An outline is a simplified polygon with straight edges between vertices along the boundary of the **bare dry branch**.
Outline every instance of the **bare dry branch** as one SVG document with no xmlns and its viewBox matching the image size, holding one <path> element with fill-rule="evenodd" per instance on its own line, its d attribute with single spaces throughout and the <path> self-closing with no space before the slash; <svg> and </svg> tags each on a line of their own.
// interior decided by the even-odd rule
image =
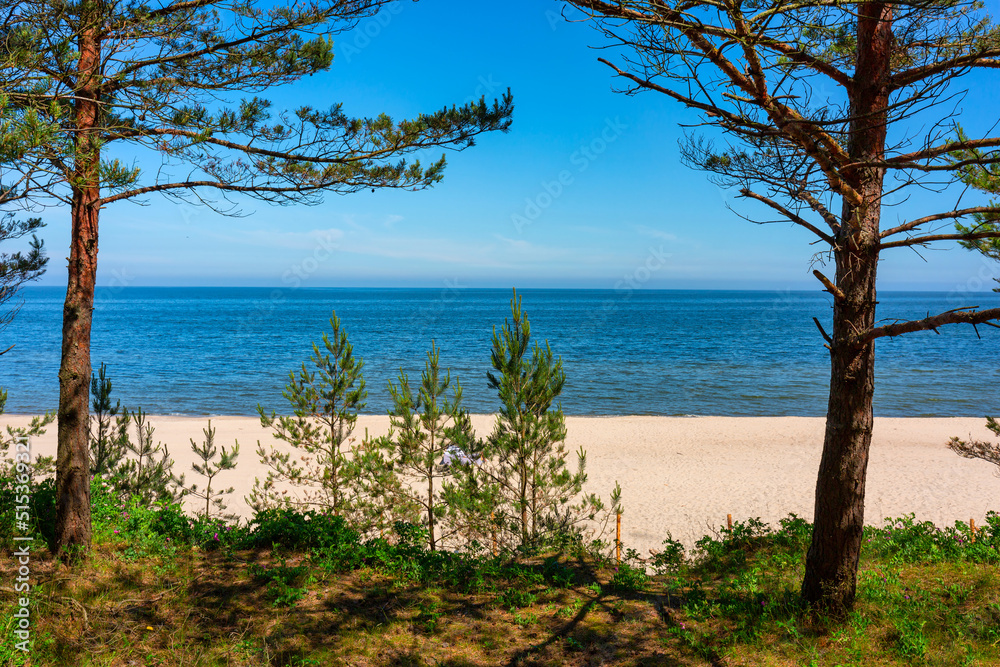
<svg viewBox="0 0 1000 667">
<path fill-rule="evenodd" d="M 818 318 L 813 317 L 813 321 L 824 339 L 828 343 L 827 347 L 833 345 L 833 341 L 831 337 L 827 333 Z"/>
<path fill-rule="evenodd" d="M 883 239 L 893 235 L 911 230 L 928 223 L 944 220 L 955 219 L 976 214 L 989 213 L 996 213 L 1000 212 L 1000 208 L 996 206 L 976 206 L 939 213 L 923 217 L 903 224 L 884 231 L 880 234 L 880 238 Z"/>
<path fill-rule="evenodd" d="M 894 337 L 902 334 L 920 331 L 935 330 L 940 327 L 949 324 L 991 324 L 995 321 L 1000 320 L 1000 308 L 995 308 L 984 310 L 975 310 L 979 307 L 967 307 L 953 310 L 919 320 L 901 322 L 874 328 L 855 337 L 852 343 L 857 347 L 882 337 Z"/>
<path fill-rule="evenodd" d="M 908 247 L 918 245 L 927 245 L 934 242 L 946 240 L 967 241 L 974 241 L 984 239 L 995 239 L 1000 238 L 1000 230 L 988 231 L 970 233 L 951 233 L 919 236 L 891 242 L 879 244 L 880 249 L 884 249 L 900 247 Z"/>
<path fill-rule="evenodd" d="M 840 288 L 839 288 L 823 274 L 819 270 L 814 270 L 813 273 L 816 278 L 824 285 L 825 289 L 837 299 L 841 301 L 845 300 L 846 297 Z"/>
<path fill-rule="evenodd" d="M 833 238 L 815 226 L 771 199 L 763 196 L 744 187 L 740 192 L 740 196 L 761 202 L 780 213 L 792 222 L 812 232 L 821 239 L 833 247 L 835 242 Z"/>
</svg>

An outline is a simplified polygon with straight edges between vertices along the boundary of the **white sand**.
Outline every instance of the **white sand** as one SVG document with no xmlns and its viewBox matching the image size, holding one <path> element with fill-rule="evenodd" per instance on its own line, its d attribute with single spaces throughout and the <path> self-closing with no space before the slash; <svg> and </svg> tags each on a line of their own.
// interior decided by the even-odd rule
<svg viewBox="0 0 1000 667">
<path fill-rule="evenodd" d="M 623 488 L 623 542 L 644 552 L 659 545 L 668 532 L 688 545 L 725 522 L 728 513 L 737 521 L 757 516 L 770 524 L 792 512 L 811 521 L 815 480 L 821 451 L 824 423 L 822 418 L 774 417 L 630 417 L 567 417 L 567 447 L 572 453 L 582 446 L 587 450 L 588 488 L 606 499 L 617 480 Z M 989 509 L 999 509 L 1000 483 L 989 463 L 961 458 L 944 446 L 951 436 L 992 439 L 982 418 L 878 418 L 875 423 L 867 486 L 866 516 L 868 523 L 879 525 L 885 517 L 911 513 L 942 526 L 972 518 L 980 525 Z M 252 417 L 212 417 L 218 446 L 241 442 L 239 469 L 219 475 L 218 485 L 236 487 L 229 508 L 246 517 L 250 512 L 243 499 L 257 477 L 267 475 L 255 452 L 258 439 L 267 446 L 278 442 Z M 152 416 L 156 439 L 167 444 L 178 472 L 188 472 L 193 458 L 189 438 L 200 441 L 207 418 Z M 354 433 L 380 435 L 388 430 L 387 416 L 362 416 Z M 32 444 L 36 455 L 56 453 L 55 424 Z M 472 419 L 478 433 L 484 437 L 492 429 L 493 417 L 479 414 Z M 24 425 L 28 417 L 3 415 L 0 424 Z"/>
</svg>

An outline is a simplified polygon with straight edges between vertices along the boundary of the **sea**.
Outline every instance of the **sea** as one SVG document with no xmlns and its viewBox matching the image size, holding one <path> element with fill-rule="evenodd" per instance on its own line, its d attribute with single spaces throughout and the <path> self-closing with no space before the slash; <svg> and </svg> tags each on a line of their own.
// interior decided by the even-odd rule
<svg viewBox="0 0 1000 667">
<path fill-rule="evenodd" d="M 463 405 L 472 412 L 495 412 L 500 404 L 487 382 L 492 337 L 510 315 L 511 290 L 455 287 L 436 289 L 306 289 L 207 287 L 160 287 L 98 288 L 91 345 L 94 368 L 105 362 L 117 400 L 155 415 L 252 415 L 259 405 L 268 411 L 289 412 L 282 393 L 290 372 L 300 368 L 328 328 L 331 313 L 336 312 L 364 366 L 368 395 L 364 413 L 385 414 L 391 404 L 386 382 L 404 372 L 417 383 L 432 342 L 440 349 L 441 364 L 463 388 Z M 826 411 L 830 360 L 813 317 L 830 330 L 832 298 L 820 291 L 699 291 L 526 289 L 519 292 L 534 342 L 546 344 L 563 360 L 567 380 L 559 402 L 568 415 L 623 415 L 822 416 Z M 877 341 L 875 412 L 877 416 L 906 417 L 1000 415 L 1000 329 L 952 325 L 935 332 L 922 332 Z M 15 321 L 0 333 L 0 348 L 15 346 L 0 358 L 0 386 L 8 391 L 8 413 L 37 413 L 57 406 L 63 288 L 31 287 L 22 290 L 23 302 Z M 916 318 L 964 306 L 999 307 L 1000 293 L 952 294 L 941 292 L 888 292 L 880 294 L 878 316 L 882 322 Z"/>
</svg>

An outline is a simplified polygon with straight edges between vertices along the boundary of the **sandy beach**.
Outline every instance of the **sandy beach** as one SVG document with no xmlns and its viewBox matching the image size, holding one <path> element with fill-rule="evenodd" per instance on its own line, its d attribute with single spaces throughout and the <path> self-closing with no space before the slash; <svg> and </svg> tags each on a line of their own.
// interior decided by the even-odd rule
<svg viewBox="0 0 1000 667">
<path fill-rule="evenodd" d="M 658 547 L 668 532 L 687 544 L 725 523 L 727 513 L 739 520 L 756 517 L 773 524 L 791 512 L 810 520 L 824 426 L 823 418 L 779 417 L 567 417 L 567 448 L 573 452 L 582 446 L 587 451 L 588 489 L 606 498 L 617 480 L 623 488 L 623 542 L 643 552 Z M 972 518 L 981 523 L 989 509 L 999 509 L 1000 482 L 987 462 L 960 458 L 944 446 L 951 436 L 991 439 L 983 418 L 876 418 L 867 484 L 866 521 L 877 526 L 887 517 L 911 513 L 942 526 Z M 240 441 L 239 469 L 219 475 L 219 485 L 236 487 L 229 508 L 245 517 L 251 513 L 244 500 L 256 477 L 267 475 L 256 454 L 258 439 L 267 446 L 279 442 L 252 417 L 212 416 L 218 446 Z M 206 417 L 151 416 L 156 438 L 167 445 L 178 472 L 188 472 L 193 459 L 189 439 L 201 440 Z M 388 430 L 388 416 L 360 416 L 355 434 L 382 434 Z M 56 447 L 55 424 L 32 444 L 35 455 L 54 454 Z M 472 420 L 480 436 L 490 433 L 494 417 L 476 414 Z M 0 425 L 24 425 L 28 417 L 0 415 Z"/>
</svg>

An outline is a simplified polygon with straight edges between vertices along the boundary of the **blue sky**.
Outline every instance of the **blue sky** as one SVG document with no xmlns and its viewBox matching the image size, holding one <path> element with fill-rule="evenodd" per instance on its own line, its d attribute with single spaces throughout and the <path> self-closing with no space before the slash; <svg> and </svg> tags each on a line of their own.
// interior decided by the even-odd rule
<svg viewBox="0 0 1000 667">
<path fill-rule="evenodd" d="M 785 224 L 758 226 L 742 220 L 725 205 L 749 214 L 761 212 L 753 204 L 737 200 L 679 162 L 680 123 L 697 117 L 663 96 L 650 93 L 631 98 L 614 92 L 609 69 L 597 61 L 600 36 L 585 23 L 568 23 L 559 16 L 560 3 L 532 0 L 493 4 L 423 0 L 418 3 L 402 1 L 337 39 L 332 70 L 268 94 L 276 108 L 343 103 L 347 114 L 408 116 L 512 89 L 516 107 L 511 132 L 482 136 L 475 147 L 460 153 L 449 152 L 445 179 L 433 189 L 416 193 L 384 191 L 329 197 L 319 206 L 277 207 L 249 202 L 250 217 L 231 218 L 152 196 L 146 206 L 118 202 L 101 213 L 100 285 L 273 285 L 285 287 L 370 286 L 563 287 L 616 288 L 628 281 L 645 289 L 819 289 L 809 261 L 817 249 L 807 232 Z M 940 250 L 887 252 L 881 270 L 881 289 L 987 290 L 1000 269 L 971 253 L 946 244 Z M 53 262 L 41 285 L 64 285 L 69 223 L 67 210 L 49 209 L 44 236 Z M 960 104 L 962 122 L 972 130 L 995 123 L 997 112 L 988 92 L 994 85 L 980 85 Z M 951 208 L 949 197 L 924 195 L 884 215 L 902 218 Z"/>
</svg>

